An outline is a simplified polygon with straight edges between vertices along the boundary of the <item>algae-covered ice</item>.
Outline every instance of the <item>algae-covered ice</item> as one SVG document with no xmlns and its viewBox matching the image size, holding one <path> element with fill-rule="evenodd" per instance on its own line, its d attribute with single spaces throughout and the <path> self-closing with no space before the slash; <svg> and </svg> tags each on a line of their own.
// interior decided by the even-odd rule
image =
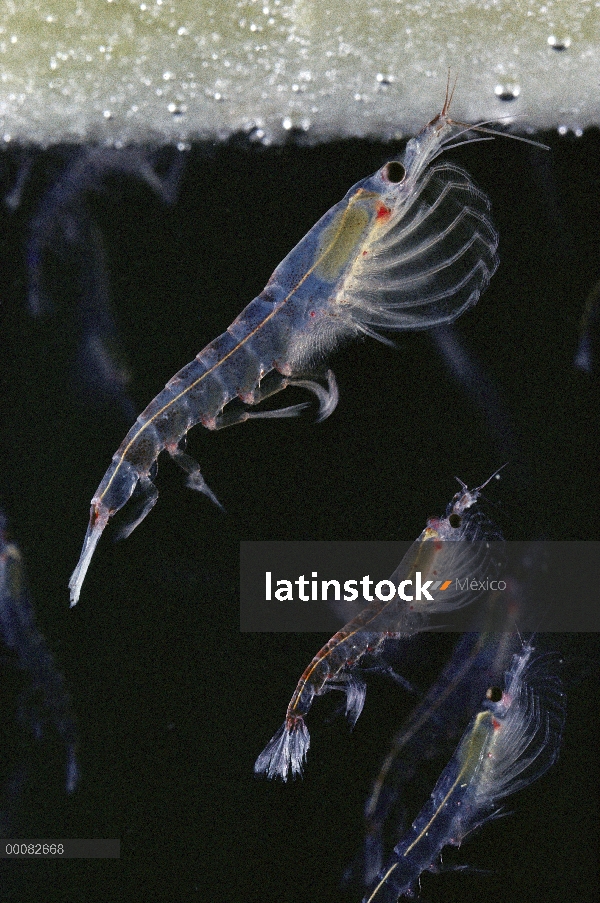
<svg viewBox="0 0 600 903">
<path fill-rule="evenodd" d="M 423 113 L 439 109 L 449 68 L 460 78 L 453 113 L 470 121 L 515 116 L 521 130 L 553 128 L 580 130 L 599 121 L 600 7 L 595 1 L 504 0 L 482 3 L 471 0 L 380 0 L 376 3 L 337 0 L 327 3 L 275 0 L 103 0 L 5 0 L 0 11 L 0 135 L 6 141 L 29 142 L 44 146 L 66 141 L 120 144 L 145 141 L 186 144 L 197 138 L 225 138 L 238 131 L 264 143 L 280 142 L 289 134 L 314 142 L 334 137 L 398 137 L 416 132 L 423 124 Z"/>
</svg>

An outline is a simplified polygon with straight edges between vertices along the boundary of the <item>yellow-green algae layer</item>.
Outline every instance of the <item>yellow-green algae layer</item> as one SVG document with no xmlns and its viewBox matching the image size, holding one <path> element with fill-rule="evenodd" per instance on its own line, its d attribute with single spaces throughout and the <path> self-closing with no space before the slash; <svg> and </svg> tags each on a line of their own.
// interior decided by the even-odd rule
<svg viewBox="0 0 600 903">
<path fill-rule="evenodd" d="M 448 68 L 459 77 L 453 114 L 472 121 L 510 115 L 520 131 L 545 128 L 580 129 L 600 121 L 600 3 L 587 0 L 473 0 L 342 0 L 338 2 L 258 0 L 2 0 L 0 7 L 0 139 L 46 145 L 61 141 L 95 141 L 118 144 L 148 141 L 187 143 L 196 138 L 223 138 L 240 130 L 265 143 L 282 141 L 293 129 L 305 133 L 309 141 L 348 136 L 398 137 L 414 133 L 440 109 Z"/>
</svg>

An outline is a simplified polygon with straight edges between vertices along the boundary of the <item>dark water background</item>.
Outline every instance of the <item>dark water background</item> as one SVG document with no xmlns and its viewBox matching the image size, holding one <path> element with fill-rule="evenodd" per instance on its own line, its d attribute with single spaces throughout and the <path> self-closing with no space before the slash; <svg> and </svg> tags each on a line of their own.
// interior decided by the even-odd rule
<svg viewBox="0 0 600 903">
<path fill-rule="evenodd" d="M 310 419 L 253 422 L 214 434 L 196 427 L 188 444 L 228 515 L 190 491 L 170 461 L 160 466 L 158 507 L 125 543 L 113 544 L 108 530 L 95 555 L 77 608 L 69 612 L 67 583 L 81 548 L 93 492 L 130 424 L 117 405 L 93 407 L 76 354 L 81 328 L 77 272 L 59 253 L 50 253 L 45 269 L 55 310 L 37 321 L 27 312 L 26 233 L 57 157 L 37 157 L 21 209 L 0 214 L 0 501 L 24 556 L 39 623 L 70 689 L 79 725 L 81 782 L 71 799 L 63 794 L 60 748 L 41 752 L 14 817 L 19 837 L 121 838 L 121 860 L 0 863 L 1 900 L 111 901 L 120 899 L 299 903 L 347 900 L 339 879 L 362 842 L 362 806 L 392 734 L 411 707 L 404 691 L 377 675 L 370 680 L 365 710 L 351 736 L 341 721 L 327 722 L 328 700 L 317 700 L 310 717 L 312 743 L 305 780 L 284 786 L 253 780 L 253 760 L 280 724 L 297 678 L 327 636 L 240 634 L 238 596 L 239 540 L 414 540 L 431 514 L 441 514 L 456 488 L 455 475 L 476 486 L 508 460 L 502 479 L 488 488 L 492 513 L 508 539 L 598 540 L 599 361 L 590 375 L 573 368 L 584 301 L 600 276 L 600 134 L 594 130 L 581 138 L 549 136 L 550 154 L 502 139 L 450 154 L 490 196 L 500 239 L 501 266 L 481 301 L 455 325 L 463 345 L 498 396 L 486 412 L 452 376 L 428 334 L 401 334 L 396 351 L 370 340 L 344 347 L 330 359 L 340 385 L 340 403 L 332 418 L 316 426 Z M 358 140 L 314 148 L 193 148 L 174 208 L 164 208 L 147 187 L 115 174 L 87 202 L 105 242 L 111 303 L 131 372 L 130 395 L 138 411 L 261 290 L 275 266 L 323 213 L 354 183 L 401 149 Z M 507 802 L 512 815 L 487 826 L 448 861 L 492 870 L 490 874 L 456 872 L 423 878 L 423 897 L 433 903 L 483 899 L 500 903 L 598 899 L 598 640 L 589 635 L 542 637 L 539 644 L 564 654 L 569 714 L 559 764 L 542 780 Z M 410 663 L 409 678 L 426 690 L 451 653 L 449 638 L 440 637 Z M 415 783 L 415 814 L 438 776 L 425 768 Z M 6 185 L 15 174 L 15 156 L 3 156 Z M 287 405 L 305 399 L 288 389 Z"/>
</svg>

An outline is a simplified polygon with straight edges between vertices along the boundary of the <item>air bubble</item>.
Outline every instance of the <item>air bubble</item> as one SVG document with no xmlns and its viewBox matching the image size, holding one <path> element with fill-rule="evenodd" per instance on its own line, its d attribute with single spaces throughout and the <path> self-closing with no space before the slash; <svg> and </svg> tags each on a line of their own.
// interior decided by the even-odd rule
<svg viewBox="0 0 600 903">
<path fill-rule="evenodd" d="M 498 99 L 504 102 L 510 102 L 516 100 L 519 96 L 521 92 L 520 84 L 512 83 L 508 83 L 504 84 L 497 84 L 494 89 L 494 93 Z"/>
<path fill-rule="evenodd" d="M 554 35 L 550 35 L 547 40 L 548 45 L 557 52 L 561 52 L 566 50 L 570 47 L 572 42 L 570 36 L 564 36 L 560 38 Z"/>
</svg>

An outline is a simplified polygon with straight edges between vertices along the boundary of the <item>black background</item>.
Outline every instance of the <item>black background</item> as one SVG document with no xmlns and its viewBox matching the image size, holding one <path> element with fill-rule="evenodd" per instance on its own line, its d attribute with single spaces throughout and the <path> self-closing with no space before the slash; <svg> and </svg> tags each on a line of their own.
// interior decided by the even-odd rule
<svg viewBox="0 0 600 903">
<path fill-rule="evenodd" d="M 480 302 L 455 325 L 467 353 L 498 396 L 486 410 L 454 379 L 427 333 L 400 334 L 397 351 L 369 340 L 342 348 L 330 358 L 340 386 L 340 403 L 333 416 L 318 426 L 306 415 L 295 421 L 261 421 L 212 434 L 197 426 L 188 442 L 227 515 L 184 487 L 182 476 L 168 461 L 159 471 L 159 505 L 126 542 L 113 544 L 108 529 L 92 562 L 77 609 L 69 611 L 67 583 L 81 548 L 92 494 L 130 424 L 116 403 L 93 407 L 76 355 L 82 329 L 75 249 L 49 251 L 45 272 L 54 311 L 37 321 L 27 311 L 26 239 L 36 209 L 61 166 L 60 151 L 36 155 L 20 209 L 3 212 L 0 224 L 1 371 L 0 432 L 0 499 L 25 558 L 39 624 L 67 681 L 79 722 L 81 783 L 69 800 L 62 791 L 60 748 L 46 743 L 15 816 L 19 837 L 120 837 L 121 861 L 2 863 L 3 900 L 117 900 L 336 901 L 353 898 L 340 889 L 340 876 L 362 842 L 362 805 L 390 738 L 411 704 L 404 692 L 381 676 L 371 677 L 365 711 L 351 736 L 326 700 L 317 700 L 310 717 L 312 744 L 304 780 L 283 786 L 253 779 L 253 760 L 280 724 L 298 677 L 327 635 L 240 634 L 238 595 L 239 540 L 414 540 L 431 514 L 441 514 L 457 487 L 454 476 L 477 486 L 502 464 L 509 464 L 485 494 L 506 539 L 598 539 L 598 368 L 586 375 L 573 367 L 584 300 L 600 276 L 600 135 L 592 130 L 582 138 L 547 136 L 550 153 L 501 139 L 450 154 L 490 196 L 500 239 L 501 266 Z M 131 371 L 130 395 L 138 411 L 262 289 L 275 265 L 348 187 L 402 149 L 364 141 L 266 149 L 235 141 L 226 146 L 192 148 L 175 207 L 165 208 L 147 187 L 115 173 L 86 202 L 105 242 L 111 303 Z M 484 827 L 451 861 L 491 870 L 491 874 L 455 872 L 422 879 L 425 900 L 590 901 L 597 899 L 598 696 L 596 636 L 542 637 L 539 644 L 564 654 L 569 709 L 560 762 L 547 776 L 508 802 L 515 814 Z M 450 638 L 439 637 L 407 663 L 406 676 L 426 690 L 450 654 Z M 426 799 L 441 768 L 418 775 L 412 816 Z M 7 191 L 20 159 L 14 151 L 1 161 Z M 304 393 L 289 389 L 286 404 L 304 400 Z"/>
</svg>

